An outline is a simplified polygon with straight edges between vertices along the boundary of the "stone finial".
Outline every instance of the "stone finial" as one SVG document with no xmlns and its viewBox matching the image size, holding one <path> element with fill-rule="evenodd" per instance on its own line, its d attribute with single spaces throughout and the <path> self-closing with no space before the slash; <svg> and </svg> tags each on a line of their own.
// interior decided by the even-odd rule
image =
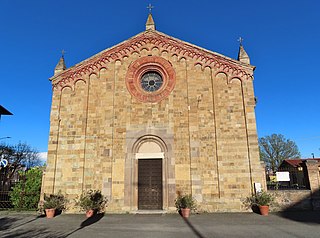
<svg viewBox="0 0 320 238">
<path fill-rule="evenodd" d="M 238 61 L 248 64 L 250 64 L 250 59 L 248 55 L 244 49 L 242 45 L 240 45 L 238 56 Z"/>
<path fill-rule="evenodd" d="M 62 55 L 59 61 L 54 70 L 54 75 L 58 74 L 65 70 L 66 68 L 64 57 L 64 55 Z"/>
<path fill-rule="evenodd" d="M 248 64 L 250 64 L 250 59 L 248 55 L 244 49 L 243 44 L 242 46 L 243 38 L 240 37 L 238 41 L 240 42 L 240 45 L 238 55 L 238 61 Z"/>
<path fill-rule="evenodd" d="M 155 24 L 151 13 L 149 13 L 148 18 L 146 24 L 146 30 L 155 30 Z"/>
</svg>

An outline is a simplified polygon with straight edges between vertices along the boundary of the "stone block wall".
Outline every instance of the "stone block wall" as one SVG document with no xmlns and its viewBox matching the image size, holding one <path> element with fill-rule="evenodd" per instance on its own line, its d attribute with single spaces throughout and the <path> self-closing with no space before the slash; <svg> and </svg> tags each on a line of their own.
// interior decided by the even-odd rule
<svg viewBox="0 0 320 238">
<path fill-rule="evenodd" d="M 269 191 L 275 198 L 274 205 L 270 206 L 270 210 L 273 211 L 284 211 L 289 210 L 287 211 L 298 210 L 311 210 L 313 209 L 312 202 L 312 192 L 309 190 L 279 190 L 275 191 Z"/>
</svg>

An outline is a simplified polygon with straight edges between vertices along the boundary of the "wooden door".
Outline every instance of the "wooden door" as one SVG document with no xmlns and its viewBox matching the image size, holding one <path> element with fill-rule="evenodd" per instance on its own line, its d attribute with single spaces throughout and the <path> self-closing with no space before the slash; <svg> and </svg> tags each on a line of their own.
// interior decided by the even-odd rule
<svg viewBox="0 0 320 238">
<path fill-rule="evenodd" d="M 139 159 L 138 162 L 138 210 L 162 210 L 162 159 Z"/>
</svg>

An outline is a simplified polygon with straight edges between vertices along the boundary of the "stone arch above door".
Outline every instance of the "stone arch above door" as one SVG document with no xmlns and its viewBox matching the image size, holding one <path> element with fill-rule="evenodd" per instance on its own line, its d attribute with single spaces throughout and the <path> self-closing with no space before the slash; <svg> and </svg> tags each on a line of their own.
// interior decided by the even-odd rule
<svg viewBox="0 0 320 238">
<path fill-rule="evenodd" d="M 159 136 L 151 134 L 146 134 L 148 135 L 143 135 L 133 140 L 136 140 L 132 146 L 132 151 L 133 153 L 148 152 L 156 152 L 154 153 L 163 152 L 167 152 L 168 150 L 167 143 Z M 152 147 L 147 147 L 150 146 Z"/>
<path fill-rule="evenodd" d="M 135 155 L 135 159 L 152 158 L 159 158 L 163 159 L 165 158 L 165 154 L 167 154 L 167 147 L 164 141 L 160 138 L 156 136 L 152 135 L 145 135 L 137 140 L 133 147 L 133 152 Z"/>
<path fill-rule="evenodd" d="M 159 143 L 157 143 L 153 141 L 146 141 L 142 143 L 138 149 L 137 153 L 159 153 L 163 152 L 161 148 L 158 144 Z"/>
</svg>

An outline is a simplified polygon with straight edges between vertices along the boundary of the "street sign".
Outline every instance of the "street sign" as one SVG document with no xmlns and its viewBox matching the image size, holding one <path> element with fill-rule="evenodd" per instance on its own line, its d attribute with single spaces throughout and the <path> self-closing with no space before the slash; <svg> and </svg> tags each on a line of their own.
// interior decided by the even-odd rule
<svg viewBox="0 0 320 238">
<path fill-rule="evenodd" d="M 8 165 L 8 161 L 5 159 L 1 159 L 0 162 L 0 166 L 2 167 L 6 167 Z"/>
<path fill-rule="evenodd" d="M 290 176 L 288 171 L 283 171 L 281 172 L 276 172 L 276 180 L 279 181 L 290 181 Z"/>
</svg>

